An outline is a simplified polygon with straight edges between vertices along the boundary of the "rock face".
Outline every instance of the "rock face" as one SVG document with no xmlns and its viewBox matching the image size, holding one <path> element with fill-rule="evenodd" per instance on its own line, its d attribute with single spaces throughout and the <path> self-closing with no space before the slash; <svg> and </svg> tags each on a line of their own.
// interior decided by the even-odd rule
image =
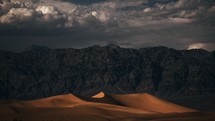
<svg viewBox="0 0 215 121">
<path fill-rule="evenodd" d="M 159 47 L 136 49 L 126 49 L 113 45 L 102 47 L 98 46 L 94 46 L 82 49 L 52 49 L 35 45 L 19 53 L 4 51 L 0 51 L 0 99 L 12 99 L 25 100 L 36 99 L 61 94 L 72 93 L 85 96 L 91 96 L 102 91 L 109 94 L 132 93 L 146 92 L 163 97 L 193 95 L 208 94 L 215 93 L 215 52 L 210 52 L 203 50 L 176 50 L 164 47 Z"/>
</svg>

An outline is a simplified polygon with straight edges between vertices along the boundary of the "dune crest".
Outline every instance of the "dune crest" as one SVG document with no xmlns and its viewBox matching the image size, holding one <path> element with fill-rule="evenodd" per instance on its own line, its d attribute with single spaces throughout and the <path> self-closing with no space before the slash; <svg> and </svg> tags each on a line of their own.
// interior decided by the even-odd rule
<svg viewBox="0 0 215 121">
<path fill-rule="evenodd" d="M 104 98 L 105 96 L 104 92 L 101 92 L 97 94 L 93 96 L 91 97 L 93 98 Z"/>
</svg>

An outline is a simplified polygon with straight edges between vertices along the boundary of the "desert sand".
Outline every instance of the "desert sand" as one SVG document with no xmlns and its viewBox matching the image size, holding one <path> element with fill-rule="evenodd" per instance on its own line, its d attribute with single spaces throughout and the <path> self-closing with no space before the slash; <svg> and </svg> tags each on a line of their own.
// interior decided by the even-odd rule
<svg viewBox="0 0 215 121">
<path fill-rule="evenodd" d="M 147 120 L 154 121 L 172 121 L 201 120 L 205 120 L 209 121 L 214 119 L 213 113 L 203 113 L 196 110 L 174 104 L 151 95 L 145 93 L 143 94 L 137 94 L 115 95 L 106 95 L 102 92 L 94 96 L 86 98 L 87 97 L 81 97 L 70 94 L 55 96 L 47 98 L 30 101 L 0 101 L 0 121 L 16 121 L 14 120 L 23 121 L 84 121 L 116 121 L 120 120 L 131 121 L 143 121 Z"/>
</svg>

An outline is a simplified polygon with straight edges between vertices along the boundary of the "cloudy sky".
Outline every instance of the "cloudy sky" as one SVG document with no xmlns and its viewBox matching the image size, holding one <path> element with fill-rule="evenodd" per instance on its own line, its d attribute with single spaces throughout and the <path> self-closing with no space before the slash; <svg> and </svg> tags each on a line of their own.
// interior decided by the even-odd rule
<svg viewBox="0 0 215 121">
<path fill-rule="evenodd" d="M 0 50 L 20 51 L 34 44 L 48 46 L 52 48 L 81 48 L 90 46 L 97 44 L 102 46 L 107 44 L 114 43 L 126 48 L 137 48 L 159 46 L 165 46 L 178 49 L 203 48 L 210 51 L 215 49 L 215 0 L 0 0 Z"/>
</svg>

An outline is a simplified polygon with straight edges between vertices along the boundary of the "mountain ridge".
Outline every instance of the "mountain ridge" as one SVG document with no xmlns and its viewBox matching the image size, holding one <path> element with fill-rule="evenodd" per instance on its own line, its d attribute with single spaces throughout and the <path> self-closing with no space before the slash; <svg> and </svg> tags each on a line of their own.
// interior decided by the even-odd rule
<svg viewBox="0 0 215 121">
<path fill-rule="evenodd" d="M 117 94 L 140 93 L 144 92 L 163 97 L 192 95 L 211 94 L 215 94 L 215 52 L 210 52 L 203 50 L 177 50 L 165 47 L 154 47 L 137 49 L 123 48 L 116 46 L 93 46 L 81 49 L 75 49 L 71 48 L 67 49 L 53 49 L 39 46 L 35 45 L 34 44 L 33 49 L 17 53 L 6 51 L 0 51 L 0 99 L 9 99 L 26 100 L 37 99 L 62 94 L 72 93 L 85 96 L 91 96 L 103 91 L 108 94 Z"/>
</svg>

